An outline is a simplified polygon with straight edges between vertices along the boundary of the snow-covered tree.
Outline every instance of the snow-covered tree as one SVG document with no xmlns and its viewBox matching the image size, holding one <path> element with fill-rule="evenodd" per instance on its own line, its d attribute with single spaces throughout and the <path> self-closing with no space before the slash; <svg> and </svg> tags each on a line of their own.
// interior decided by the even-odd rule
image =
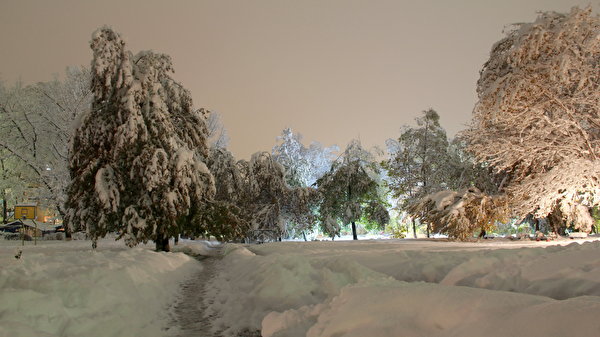
<svg viewBox="0 0 600 337">
<path fill-rule="evenodd" d="M 473 152 L 479 161 L 487 163 L 499 172 L 510 176 L 505 188 L 515 214 L 521 217 L 533 212 L 537 217 L 549 217 L 555 230 L 565 225 L 589 231 L 589 208 L 600 203 L 600 103 L 600 18 L 589 9 L 574 8 L 567 14 L 544 12 L 534 22 L 519 24 L 492 47 L 490 58 L 484 66 L 477 84 L 478 101 L 475 107 L 472 124 L 464 134 L 469 143 L 469 150 Z"/>
<path fill-rule="evenodd" d="M 280 143 L 273 147 L 272 156 L 278 163 L 284 167 L 286 181 L 290 189 L 285 195 L 284 208 L 284 218 L 287 235 L 296 236 L 301 234 L 305 237 L 307 231 L 311 231 L 315 224 L 315 213 L 318 200 L 318 193 L 311 186 L 329 170 L 334 159 L 334 153 L 338 151 L 338 146 L 324 147 L 319 142 L 312 142 L 308 148 L 302 142 L 302 137 L 299 133 L 295 133 L 289 128 L 285 128 L 277 139 Z"/>
<path fill-rule="evenodd" d="M 405 211 L 410 204 L 433 192 L 448 188 L 446 183 L 456 177 L 448 177 L 456 172 L 450 169 L 449 143 L 445 131 L 439 122 L 440 117 L 436 111 L 431 108 L 422 112 L 422 116 L 416 118 L 417 127 L 404 126 L 398 139 L 387 139 L 386 144 L 388 149 L 389 159 L 382 164 L 387 171 L 387 184 L 397 201 L 399 211 Z M 413 232 L 416 237 L 416 224 L 413 220 Z M 429 236 L 430 228 L 428 223 L 426 232 Z"/>
<path fill-rule="evenodd" d="M 27 182 L 34 181 L 35 179 L 30 169 L 20 160 L 9 152 L 2 148 L 0 148 L 0 198 L 2 201 L 2 215 L 3 223 L 7 223 L 9 219 L 8 213 L 9 207 L 12 208 L 17 202 L 22 201 L 22 198 L 28 188 Z"/>
<path fill-rule="evenodd" d="M 483 233 L 488 230 L 492 229 L 497 221 L 506 221 L 508 212 L 506 206 L 506 201 L 504 197 L 498 196 L 491 196 L 480 191 L 474 187 L 458 191 L 444 190 L 422 197 L 418 202 L 409 205 L 408 210 L 412 215 L 432 224 L 433 232 L 448 234 L 449 237 L 461 240 L 466 240 L 471 237 L 475 231 L 479 230 Z"/>
<path fill-rule="evenodd" d="M 439 123 L 439 115 L 434 109 L 424 110 L 422 116 L 416 118 L 417 127 L 404 126 L 398 140 L 388 140 L 387 145 L 390 158 L 384 163 L 387 170 L 389 186 L 394 196 L 400 199 L 400 205 L 401 209 L 412 202 L 432 192 L 445 188 L 446 181 L 449 143 L 445 131 Z"/>
<path fill-rule="evenodd" d="M 370 220 L 378 222 L 382 226 L 390 220 L 387 211 L 383 212 L 384 206 L 378 207 L 377 204 L 382 204 L 382 198 L 379 194 L 378 185 L 379 168 L 372 155 L 362 147 L 358 140 L 353 140 L 347 147 L 342 155 L 333 165 L 330 171 L 316 181 L 321 198 L 319 213 L 320 221 L 323 231 L 332 236 L 339 235 L 340 230 L 339 223 L 352 224 L 353 239 L 357 241 L 356 222 L 364 216 L 366 209 L 371 210 L 368 215 L 373 215 Z"/>
<path fill-rule="evenodd" d="M 55 79 L 49 82 L 42 82 L 24 87 L 18 83 L 10 88 L 0 87 L 0 129 L 3 135 L 0 139 L 0 146 L 5 154 L 22 163 L 30 174 L 18 173 L 20 177 L 28 179 L 19 182 L 23 185 L 36 187 L 33 191 L 30 187 L 29 195 L 39 202 L 55 208 L 61 216 L 64 215 L 63 205 L 69 180 L 68 165 L 68 143 L 73 131 L 73 122 L 79 114 L 89 109 L 91 101 L 90 80 L 89 69 L 69 67 L 63 80 Z M 21 167 L 21 173 L 25 168 Z"/>
<path fill-rule="evenodd" d="M 286 225 L 285 231 L 288 237 L 298 237 L 301 235 L 306 242 L 306 233 L 314 230 L 317 218 L 316 211 L 319 201 L 319 193 L 314 187 L 292 187 L 286 192 L 282 207 L 283 219 Z"/>
<path fill-rule="evenodd" d="M 308 147 L 306 152 L 306 156 L 311 167 L 310 171 L 311 173 L 307 182 L 307 186 L 311 186 L 315 184 L 317 180 L 330 170 L 332 164 L 336 157 L 336 153 L 339 153 L 339 148 L 336 144 L 328 147 L 324 147 L 320 142 L 314 141 Z"/>
<path fill-rule="evenodd" d="M 494 174 L 493 169 L 486 164 L 477 162 L 473 155 L 467 151 L 467 146 L 465 141 L 461 137 L 457 137 L 450 141 L 447 154 L 448 158 L 445 167 L 446 172 L 444 185 L 449 189 L 456 191 L 466 188 L 473 187 L 487 194 L 494 195 L 498 193 L 498 189 L 506 175 Z"/>
<path fill-rule="evenodd" d="M 286 223 L 292 222 L 298 225 L 294 229 L 302 228 L 313 221 L 310 207 L 314 198 L 314 190 L 309 188 L 291 188 L 285 183 L 283 167 L 267 152 L 258 152 L 252 155 L 250 161 L 241 160 L 237 162 L 231 153 L 225 149 L 219 148 L 212 148 L 206 162 L 215 180 L 216 192 L 214 198 L 208 201 L 205 207 L 196 214 L 194 219 L 201 227 L 206 229 L 206 233 L 227 240 L 252 239 L 255 234 L 261 232 L 268 232 L 275 237 L 280 237 L 293 229 L 285 227 Z"/>
<path fill-rule="evenodd" d="M 157 250 L 169 250 L 168 239 L 184 230 L 190 231 L 190 209 L 213 196 L 215 191 L 213 177 L 199 157 L 207 155 L 205 118 L 193 107 L 190 93 L 168 75 L 173 71 L 171 59 L 166 55 L 143 51 L 135 55 L 125 49 L 125 43 L 118 33 L 104 26 L 93 34 L 91 44 L 93 53 L 92 70 L 92 83 L 93 101 L 90 113 L 83 115 L 74 136 L 70 167 L 72 180 L 68 192 L 66 224 L 73 228 L 85 228 L 94 240 L 111 231 L 119 231 L 129 245 L 155 240 Z"/>
<path fill-rule="evenodd" d="M 245 179 L 248 184 L 244 198 L 244 203 L 250 217 L 249 221 L 251 229 L 256 230 L 261 230 L 265 229 L 272 230 L 278 233 L 283 233 L 284 229 L 284 224 L 282 214 L 282 203 L 288 189 L 284 177 L 284 170 L 282 166 L 276 162 L 268 152 L 257 152 L 251 156 L 250 161 L 244 164 Z"/>
<path fill-rule="evenodd" d="M 319 178 L 329 170 L 334 159 L 334 153 L 339 150 L 337 146 L 333 146 L 324 148 L 319 142 L 312 142 L 308 148 L 302 143 L 302 136 L 298 133 L 293 133 L 292 129 L 286 128 L 277 139 L 281 143 L 273 147 L 272 154 L 276 161 L 284 167 L 287 183 L 291 186 L 307 187 L 313 185 L 316 181 Z"/>
<path fill-rule="evenodd" d="M 224 149 L 228 147 L 229 141 L 229 137 L 226 128 L 224 127 L 220 113 L 213 111 L 208 111 L 200 108 L 202 114 L 206 115 L 206 121 L 208 136 L 208 143 L 210 148 L 217 148 Z"/>
<path fill-rule="evenodd" d="M 214 177 L 216 193 L 212 199 L 205 202 L 205 205 L 201 208 L 197 208 L 193 215 L 193 221 L 197 227 L 204 229 L 199 234 L 205 236 L 213 235 L 223 241 L 236 240 L 244 239 L 247 235 L 250 227 L 246 213 L 242 207 L 244 203 L 247 192 L 246 192 L 248 185 L 240 167 L 243 164 L 237 162 L 231 153 L 224 148 L 216 147 L 211 147 L 206 162 L 207 166 Z"/>
<path fill-rule="evenodd" d="M 302 137 L 299 133 L 294 134 L 290 128 L 285 128 L 280 136 L 276 139 L 282 143 L 274 146 L 272 150 L 272 155 L 276 161 L 284 167 L 286 179 L 287 183 L 291 186 L 308 186 L 311 173 L 310 170 L 311 166 L 306 155 L 306 149 L 301 141 Z"/>
</svg>

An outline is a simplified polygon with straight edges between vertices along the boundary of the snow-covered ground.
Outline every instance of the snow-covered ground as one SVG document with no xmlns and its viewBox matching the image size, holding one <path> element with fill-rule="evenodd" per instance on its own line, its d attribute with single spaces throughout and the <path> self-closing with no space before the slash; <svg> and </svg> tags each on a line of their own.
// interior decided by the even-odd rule
<svg viewBox="0 0 600 337">
<path fill-rule="evenodd" d="M 0 337 L 85 336 L 162 336 L 169 317 L 168 308 L 175 302 L 181 282 L 200 269 L 202 265 L 184 253 L 155 253 L 149 247 L 127 248 L 122 241 L 100 240 L 97 250 L 92 251 L 90 241 L 44 241 L 35 246 L 30 241 L 22 248 L 21 242 L 0 240 Z M 20 258 L 14 258 L 22 250 Z"/>
<path fill-rule="evenodd" d="M 225 245 L 214 276 L 208 281 L 203 305 L 205 317 L 215 317 L 211 327 L 227 335 L 238 336 L 237 331 L 261 331 L 263 337 L 282 336 L 379 336 L 600 336 L 600 241 L 516 242 L 497 240 L 469 243 L 417 240 L 363 240 L 365 241 L 287 242 L 248 246 L 232 244 Z M 27 243 L 24 248 L 16 241 L 0 241 L 0 336 L 164 336 L 179 331 L 173 324 L 173 307 L 177 302 L 182 283 L 203 272 L 201 263 L 182 253 L 155 253 L 149 247 L 127 248 L 122 243 L 103 240 L 96 251 L 91 250 L 89 241 Z M 215 252 L 207 242 L 183 241 L 177 250 L 193 254 L 211 255 Z M 14 258 L 19 250 L 23 251 L 20 259 Z"/>
<path fill-rule="evenodd" d="M 205 300 L 210 303 L 212 312 L 220 316 L 215 323 L 215 328 L 225 328 L 232 336 L 241 329 L 262 330 L 262 336 L 380 336 L 600 336 L 600 242 L 567 241 L 553 242 L 515 242 L 498 240 L 481 243 L 464 243 L 417 240 L 381 240 L 349 242 L 284 242 L 254 246 L 228 245 L 217 275 L 209 284 L 213 290 Z"/>
</svg>

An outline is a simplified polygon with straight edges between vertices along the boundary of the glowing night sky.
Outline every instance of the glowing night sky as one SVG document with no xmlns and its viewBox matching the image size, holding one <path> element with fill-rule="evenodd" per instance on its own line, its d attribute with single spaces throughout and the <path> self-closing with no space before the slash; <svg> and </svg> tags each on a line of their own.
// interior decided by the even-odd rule
<svg viewBox="0 0 600 337">
<path fill-rule="evenodd" d="M 305 144 L 315 140 L 327 146 L 336 144 L 343 148 L 352 138 L 359 137 L 365 146 L 384 146 L 385 139 L 398 137 L 400 126 L 412 123 L 419 112 L 432 106 L 440 115 L 442 124 L 451 136 L 462 129 L 469 120 L 476 99 L 475 86 L 481 66 L 487 59 L 491 46 L 503 36 L 502 29 L 510 23 L 535 21 L 537 10 L 567 12 L 574 5 L 584 7 L 591 3 L 596 14 L 600 8 L 600 1 L 554 0 L 443 0 L 404 1 L 360 0 L 178 0 L 174 1 L 132 0 L 85 1 L 81 0 L 0 0 L 0 77 L 7 85 L 21 79 L 25 84 L 50 80 L 70 65 L 89 65 L 91 60 L 89 42 L 92 32 L 102 25 L 109 25 L 124 37 L 132 52 L 149 49 L 168 54 L 173 58 L 176 79 L 192 92 L 196 106 L 220 112 L 231 139 L 229 147 L 238 158 L 248 158 L 251 153 L 261 150 L 270 151 L 282 129 L 288 127 L 304 135 Z"/>
</svg>

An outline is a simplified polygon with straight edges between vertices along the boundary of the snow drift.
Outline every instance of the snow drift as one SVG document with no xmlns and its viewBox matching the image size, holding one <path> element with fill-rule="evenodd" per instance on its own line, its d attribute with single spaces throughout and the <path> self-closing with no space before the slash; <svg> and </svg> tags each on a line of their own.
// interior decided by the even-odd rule
<svg viewBox="0 0 600 337">
<path fill-rule="evenodd" d="M 20 337 L 31 336 L 162 336 L 162 329 L 168 320 L 167 307 L 174 302 L 182 280 L 201 268 L 197 261 L 181 253 L 159 253 L 143 248 L 126 248 L 123 242 L 114 242 L 103 240 L 96 251 L 92 251 L 90 241 L 49 242 L 36 246 L 17 246 L 15 242 L 1 242 L 0 251 L 0 336 Z M 14 257 L 19 250 L 23 250 L 19 260 Z"/>
<path fill-rule="evenodd" d="M 219 315 L 215 326 L 231 336 L 244 329 L 261 330 L 264 337 L 279 336 L 438 336 L 556 336 L 560 335 L 599 336 L 600 323 L 596 318 L 600 310 L 600 242 L 554 246 L 544 243 L 535 248 L 522 247 L 512 244 L 491 245 L 456 243 L 409 242 L 405 241 L 278 243 L 247 247 L 229 244 L 218 276 L 209 284 L 213 291 L 205 301 L 213 303 L 211 313 Z M 503 247 L 512 249 L 490 249 Z"/>
</svg>

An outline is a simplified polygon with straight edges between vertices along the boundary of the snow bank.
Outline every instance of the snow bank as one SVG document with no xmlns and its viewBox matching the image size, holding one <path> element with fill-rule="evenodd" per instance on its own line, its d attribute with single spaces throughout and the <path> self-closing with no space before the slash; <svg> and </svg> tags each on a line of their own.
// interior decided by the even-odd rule
<svg viewBox="0 0 600 337">
<path fill-rule="evenodd" d="M 173 245 L 170 249 L 174 252 L 181 252 L 191 256 L 203 256 L 207 257 L 212 256 L 218 256 L 220 253 L 220 249 L 223 245 L 222 243 L 215 241 L 208 241 L 194 240 L 180 239 L 178 245 Z"/>
<path fill-rule="evenodd" d="M 216 329 L 226 328 L 225 334 L 234 335 L 243 329 L 262 330 L 263 336 L 404 336 L 540 336 L 557 335 L 599 336 L 600 322 L 596 318 L 600 308 L 600 242 L 554 246 L 538 243 L 538 248 L 522 247 L 513 244 L 413 243 L 398 241 L 288 243 L 277 243 L 246 247 L 238 245 L 229 246 L 220 266 L 220 272 L 209 285 L 213 290 L 205 300 L 212 304 L 210 314 L 217 314 Z"/>
<path fill-rule="evenodd" d="M 306 310 L 292 310 L 282 313 L 270 313 L 263 321 L 263 337 L 280 336 L 305 336 L 310 337 L 333 336 L 361 337 L 366 336 L 458 336 L 464 337 L 497 336 L 597 336 L 600 329 L 600 323 L 592 318 L 597 315 L 600 308 L 600 301 L 597 297 L 579 298 L 562 301 L 558 301 L 536 296 L 492 291 L 463 287 L 447 287 L 424 283 L 406 283 L 397 281 L 389 285 L 373 284 L 357 286 L 349 286 L 341 289 L 340 294 L 325 304 L 315 308 L 306 316 Z M 298 327 L 298 322 L 310 322 L 308 331 Z"/>
<path fill-rule="evenodd" d="M 145 248 L 126 248 L 123 242 L 100 241 L 96 251 L 92 251 L 90 241 L 45 243 L 33 246 L 29 242 L 24 248 L 12 242 L 0 242 L 0 336 L 162 336 L 161 330 L 168 320 L 167 307 L 173 303 L 182 281 L 200 268 L 200 264 L 189 256 L 179 253 L 158 253 Z M 22 253 L 20 260 L 14 257 L 20 249 Z"/>
</svg>

